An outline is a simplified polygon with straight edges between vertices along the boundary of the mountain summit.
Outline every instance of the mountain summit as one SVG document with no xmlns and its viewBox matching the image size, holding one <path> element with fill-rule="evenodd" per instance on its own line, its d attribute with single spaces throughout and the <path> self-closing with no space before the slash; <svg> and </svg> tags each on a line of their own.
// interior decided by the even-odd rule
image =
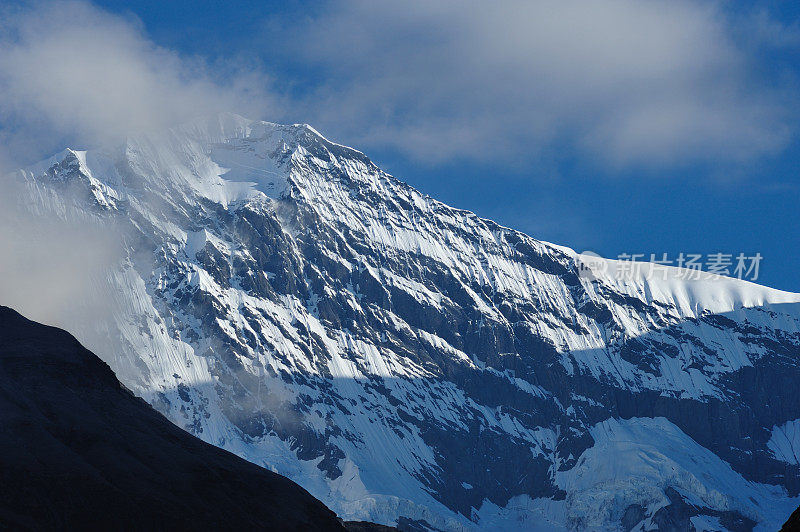
<svg viewBox="0 0 800 532">
<path fill-rule="evenodd" d="M 619 279 L 608 267 L 584 276 L 580 255 L 438 202 L 384 172 L 359 151 L 331 142 L 307 125 L 285 126 L 222 114 L 102 150 L 67 151 L 16 175 L 28 192 L 27 201 L 60 213 L 67 204 L 122 229 L 129 254 L 107 277 L 121 303 L 105 324 L 76 324 L 80 336 L 106 335 L 104 356 L 123 383 L 180 426 L 208 442 L 290 477 L 347 519 L 450 530 L 489 529 L 725 529 L 778 528 L 800 501 L 800 396 L 794 392 L 800 377 L 800 296 L 729 278 L 686 280 L 675 267 L 656 279 L 637 270 Z"/>
</svg>

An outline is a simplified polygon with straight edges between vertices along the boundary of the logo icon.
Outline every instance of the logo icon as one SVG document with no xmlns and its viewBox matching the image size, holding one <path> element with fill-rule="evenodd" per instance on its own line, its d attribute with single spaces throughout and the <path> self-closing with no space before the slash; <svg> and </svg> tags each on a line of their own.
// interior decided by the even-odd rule
<svg viewBox="0 0 800 532">
<path fill-rule="evenodd" d="M 609 266 L 608 262 L 597 254 L 591 251 L 585 251 L 576 256 L 576 263 L 578 271 L 578 275 L 580 279 L 595 280 L 608 271 Z"/>
</svg>

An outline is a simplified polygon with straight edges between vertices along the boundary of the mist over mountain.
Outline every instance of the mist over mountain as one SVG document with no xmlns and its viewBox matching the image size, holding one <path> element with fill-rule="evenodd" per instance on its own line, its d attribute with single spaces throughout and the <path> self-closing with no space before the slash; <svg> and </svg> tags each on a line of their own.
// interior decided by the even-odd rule
<svg viewBox="0 0 800 532">
<path fill-rule="evenodd" d="M 134 135 L 119 144 L 87 151 L 69 149 L 12 176 L 20 188 L 18 203 L 33 212 L 65 220 L 75 211 L 111 233 L 123 250 L 91 275 L 90 288 L 114 303 L 100 318 L 82 319 L 83 298 L 77 297 L 69 330 L 98 351 L 123 384 L 175 423 L 203 440 L 292 479 L 345 519 L 446 530 L 694 529 L 777 530 L 800 501 L 800 397 L 794 392 L 800 375 L 800 296 L 729 278 L 688 279 L 675 267 L 655 277 L 640 269 L 620 278 L 615 260 L 588 274 L 582 256 L 569 249 L 542 241 L 434 200 L 381 170 L 361 152 L 329 141 L 309 125 L 279 125 L 222 113 L 158 133 Z"/>
</svg>

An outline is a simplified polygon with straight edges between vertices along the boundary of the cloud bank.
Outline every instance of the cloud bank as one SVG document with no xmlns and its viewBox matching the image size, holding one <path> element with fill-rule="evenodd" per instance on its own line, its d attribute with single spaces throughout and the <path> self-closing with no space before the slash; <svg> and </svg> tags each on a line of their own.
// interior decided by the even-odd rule
<svg viewBox="0 0 800 532">
<path fill-rule="evenodd" d="M 618 168 L 646 166 L 665 168 L 697 163 L 739 163 L 778 153 L 792 140 L 798 109 L 795 82 L 781 73 L 766 74 L 759 64 L 764 47 L 796 51 L 800 44 L 798 27 L 785 27 L 762 12 L 731 15 L 722 3 L 706 0 L 558 0 L 489 2 L 447 0 L 394 2 L 342 0 L 331 2 L 313 16 L 270 19 L 267 12 L 248 15 L 268 17 L 263 34 L 252 38 L 254 54 L 285 74 L 278 84 L 260 69 L 224 57 L 212 63 L 154 45 L 137 19 L 115 15 L 79 0 L 0 8 L 0 141 L 17 160 L 29 162 L 69 145 L 79 147 L 106 142 L 133 131 L 161 128 L 221 110 L 277 121 L 307 121 L 333 137 L 362 148 L 389 148 L 421 161 L 437 163 L 458 160 L 524 162 L 557 158 L 583 157 Z M 301 88 L 289 98 L 274 87 Z"/>
<path fill-rule="evenodd" d="M 466 2 L 452 0 L 395 2 L 344 0 L 320 15 L 291 26 L 284 36 L 289 52 L 316 66 L 323 82 L 306 104 L 325 130 L 341 131 L 361 145 L 391 147 L 425 161 L 447 161 L 458 158 L 488 160 L 509 157 L 525 160 L 545 153 L 577 153 L 613 165 L 670 165 L 700 162 L 741 162 L 779 151 L 791 140 L 794 103 L 785 84 L 776 85 L 758 74 L 756 51 L 761 45 L 796 46 L 796 31 L 782 27 L 761 13 L 734 18 L 723 12 L 721 4 L 700 0 L 613 0 Z M 758 34 L 771 42 L 758 42 Z"/>
<path fill-rule="evenodd" d="M 31 162 L 31 158 L 42 158 L 67 146 L 78 147 L 111 142 L 128 133 L 163 128 L 187 121 L 200 115 L 223 111 L 231 111 L 257 117 L 276 105 L 269 88 L 270 80 L 261 72 L 225 63 L 210 65 L 199 58 L 184 56 L 158 46 L 148 39 L 137 19 L 116 16 L 81 0 L 64 2 L 42 2 L 0 9 L 0 139 L 17 162 Z"/>
</svg>

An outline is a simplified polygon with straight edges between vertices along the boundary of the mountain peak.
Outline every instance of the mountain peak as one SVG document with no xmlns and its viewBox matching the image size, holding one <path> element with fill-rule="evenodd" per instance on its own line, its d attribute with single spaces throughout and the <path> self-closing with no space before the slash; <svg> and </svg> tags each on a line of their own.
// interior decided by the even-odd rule
<svg viewBox="0 0 800 532">
<path fill-rule="evenodd" d="M 145 193 L 161 195 L 169 202 L 182 201 L 191 203 L 196 198 L 204 198 L 224 206 L 261 196 L 276 199 L 288 192 L 294 169 L 312 161 L 335 164 L 335 158 L 352 160 L 370 166 L 374 166 L 360 151 L 329 141 L 309 124 L 282 124 L 246 118 L 234 113 L 218 113 L 199 117 L 186 123 L 160 131 L 129 136 L 123 145 L 103 147 L 86 151 L 67 149 L 20 172 L 29 181 L 59 166 L 74 165 L 85 175 L 90 177 L 97 188 L 108 187 L 113 191 L 109 194 L 123 197 Z"/>
<path fill-rule="evenodd" d="M 684 514 L 688 504 L 703 522 L 739 518 L 774 528 L 787 514 L 800 482 L 787 434 L 800 418 L 800 402 L 791 399 L 800 375 L 800 295 L 778 292 L 732 279 L 687 280 L 674 268 L 663 281 L 638 273 L 617 278 L 608 263 L 591 277 L 581 275 L 578 255 L 436 201 L 383 172 L 359 152 L 328 141 L 308 125 L 277 125 L 223 113 L 155 134 L 132 136 L 122 148 L 88 151 L 83 158 L 88 173 L 124 199 L 109 211 L 137 237 L 136 256 L 112 273 L 115 299 L 122 294 L 132 302 L 104 324 L 116 346 L 109 361 L 123 381 L 176 423 L 200 437 L 291 476 L 347 517 L 393 523 L 408 518 L 444 530 L 535 526 L 539 515 L 558 526 L 609 529 L 635 518 L 627 528 L 648 529 Z M 608 490 L 583 479 L 604 478 L 608 462 L 628 464 Z M 697 464 L 681 449 L 708 450 Z M 78 184 L 99 187 L 93 180 L 77 180 Z"/>
<path fill-rule="evenodd" d="M 252 137 L 258 138 L 271 134 L 279 134 L 287 140 L 293 140 L 297 142 L 313 140 L 344 147 L 356 151 L 351 148 L 334 143 L 329 140 L 310 124 L 302 123 L 284 124 L 262 120 L 251 119 L 232 112 L 221 112 L 199 117 L 169 129 L 173 131 L 188 134 L 199 140 L 210 143 L 222 143 L 237 139 Z"/>
</svg>

